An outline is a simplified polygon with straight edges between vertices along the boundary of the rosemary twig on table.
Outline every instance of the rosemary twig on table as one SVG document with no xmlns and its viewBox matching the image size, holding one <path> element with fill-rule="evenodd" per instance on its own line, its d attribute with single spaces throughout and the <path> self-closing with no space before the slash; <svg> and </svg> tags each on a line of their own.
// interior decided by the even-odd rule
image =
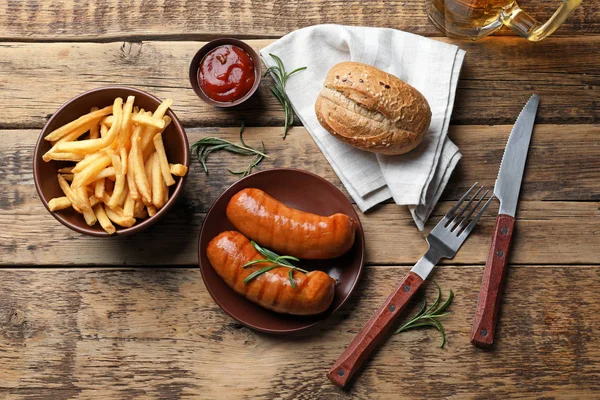
<svg viewBox="0 0 600 400">
<path fill-rule="evenodd" d="M 267 249 L 262 247 L 255 242 L 251 241 L 252 246 L 262 255 L 266 258 L 265 259 L 255 260 L 249 262 L 243 265 L 243 268 L 262 263 L 268 263 L 273 264 L 255 271 L 247 277 L 244 281 L 246 284 L 255 278 L 277 267 L 289 267 L 288 278 L 292 287 L 296 290 L 296 285 L 293 276 L 293 271 L 297 270 L 305 273 L 309 273 L 307 271 L 295 266 L 288 260 L 295 261 L 300 261 L 298 258 L 285 255 L 281 256 Z"/>
<path fill-rule="evenodd" d="M 256 167 L 265 157 L 269 157 L 266 152 L 266 148 L 262 142 L 262 152 L 246 144 L 243 139 L 244 124 L 242 124 L 240 130 L 240 144 L 234 143 L 221 138 L 213 137 L 206 137 L 199 140 L 191 146 L 191 151 L 196 154 L 206 174 L 208 174 L 207 160 L 210 153 L 217 151 L 226 151 L 244 156 L 254 156 L 248 167 L 242 171 L 233 171 L 227 168 L 230 173 L 244 176 L 244 177 L 251 173 L 252 169 Z"/>
<path fill-rule="evenodd" d="M 433 282 L 437 288 L 437 297 L 433 304 L 428 309 L 426 300 L 425 299 L 419 312 L 410 320 L 402 326 L 395 332 L 396 334 L 412 328 L 425 327 L 434 327 L 440 332 L 442 337 L 440 347 L 442 349 L 446 341 L 445 331 L 442 324 L 437 320 L 450 314 L 450 312 L 444 312 L 452 302 L 454 295 L 453 291 L 450 290 L 448 297 L 443 304 L 440 305 L 442 292 L 437 282 L 433 281 Z"/>
<path fill-rule="evenodd" d="M 275 85 L 270 88 L 271 91 L 281 104 L 284 107 L 285 119 L 283 139 L 287 138 L 287 133 L 290 126 L 294 124 L 294 113 L 289 99 L 285 91 L 286 84 L 289 77 L 296 73 L 306 69 L 308 67 L 301 67 L 294 70 L 289 73 L 287 73 L 284 65 L 281 59 L 274 54 L 270 53 L 269 54 L 277 64 L 268 68 L 264 74 L 266 77 L 269 73 L 273 73 L 274 77 Z"/>
</svg>

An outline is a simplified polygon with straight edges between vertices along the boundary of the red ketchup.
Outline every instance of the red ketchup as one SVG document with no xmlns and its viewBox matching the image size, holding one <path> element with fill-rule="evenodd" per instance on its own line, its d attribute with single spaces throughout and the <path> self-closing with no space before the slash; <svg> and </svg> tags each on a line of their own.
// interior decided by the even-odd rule
<svg viewBox="0 0 600 400">
<path fill-rule="evenodd" d="M 223 45 L 211 50 L 202 60 L 198 72 L 198 79 L 201 90 L 210 98 L 216 101 L 223 102 L 232 102 L 241 98 L 250 91 L 255 81 L 255 73 L 253 60 L 244 50 L 239 47 L 232 45 Z"/>
</svg>

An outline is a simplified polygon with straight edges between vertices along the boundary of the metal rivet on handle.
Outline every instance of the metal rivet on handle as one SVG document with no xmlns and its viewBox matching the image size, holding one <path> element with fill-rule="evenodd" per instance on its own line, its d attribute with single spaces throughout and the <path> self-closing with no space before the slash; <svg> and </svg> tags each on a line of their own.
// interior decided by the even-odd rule
<svg viewBox="0 0 600 400">
<path fill-rule="evenodd" d="M 487 331 L 486 329 L 482 329 L 480 333 L 481 333 L 481 335 L 485 337 L 486 335 L 487 337 Z"/>
<path fill-rule="evenodd" d="M 502 227 L 501 229 L 501 233 L 504 235 L 506 235 L 508 232 L 508 228 L 506 227 Z"/>
<path fill-rule="evenodd" d="M 396 308 L 395 305 L 390 305 L 389 307 L 389 311 L 391 312 L 395 311 Z"/>
<path fill-rule="evenodd" d="M 338 375 L 341 376 L 345 375 L 344 374 L 344 370 L 343 369 L 339 369 L 338 371 Z"/>
<path fill-rule="evenodd" d="M 502 250 L 498 250 L 497 253 L 498 256 L 501 257 L 503 256 L 503 252 Z"/>
<path fill-rule="evenodd" d="M 406 285 L 405 287 L 404 285 L 404 290 L 405 292 L 409 292 L 411 289 L 410 285 Z"/>
</svg>

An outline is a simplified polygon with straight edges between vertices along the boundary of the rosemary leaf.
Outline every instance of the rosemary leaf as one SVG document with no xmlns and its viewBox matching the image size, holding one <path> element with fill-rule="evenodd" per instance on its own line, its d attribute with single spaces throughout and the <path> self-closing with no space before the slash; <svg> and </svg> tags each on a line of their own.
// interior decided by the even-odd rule
<svg viewBox="0 0 600 400">
<path fill-rule="evenodd" d="M 253 156 L 249 165 L 245 170 L 237 172 L 227 169 L 231 173 L 246 176 L 252 172 L 265 157 L 269 157 L 266 153 L 266 148 L 262 142 L 262 152 L 246 144 L 243 139 L 244 124 L 242 123 L 240 130 L 240 140 L 241 144 L 234 143 L 224 139 L 216 137 L 206 137 L 199 140 L 191 146 L 191 151 L 195 154 L 202 166 L 205 173 L 208 174 L 207 160 L 210 153 L 218 151 L 225 151 L 244 156 Z"/>
<path fill-rule="evenodd" d="M 293 275 L 293 270 L 294 269 L 290 268 L 288 274 L 289 280 L 292 287 L 292 288 L 296 289 L 297 287 L 294 280 Z"/>
<path fill-rule="evenodd" d="M 261 263 L 272 263 L 273 265 L 257 270 L 250 274 L 243 282 L 247 283 L 258 276 L 277 267 L 284 267 L 289 268 L 288 277 L 291 286 L 296 290 L 296 284 L 293 278 L 293 271 L 297 270 L 308 274 L 308 271 L 295 266 L 287 260 L 301 261 L 298 258 L 284 255 L 280 256 L 268 249 L 262 247 L 252 240 L 251 243 L 258 253 L 267 258 L 265 259 L 251 261 L 243 265 L 242 268 L 244 268 Z"/>
<path fill-rule="evenodd" d="M 306 69 L 308 67 L 301 67 L 295 69 L 289 73 L 286 72 L 285 67 L 281 59 L 273 53 L 268 53 L 275 62 L 277 64 L 268 68 L 264 75 L 272 74 L 275 82 L 275 85 L 270 88 L 272 93 L 280 103 L 284 109 L 284 113 L 285 117 L 283 139 L 287 138 L 288 127 L 294 124 L 294 114 L 290 100 L 285 91 L 285 87 L 288 80 L 292 75 Z"/>
<path fill-rule="evenodd" d="M 437 329 L 441 335 L 441 340 L 440 349 L 445 345 L 446 339 L 445 331 L 442 324 L 438 319 L 449 315 L 451 312 L 444 312 L 450 305 L 454 297 L 454 292 L 450 290 L 448 297 L 443 304 L 440 305 L 442 294 L 441 289 L 438 284 L 434 281 L 437 291 L 437 297 L 433 304 L 429 307 L 427 307 L 427 302 L 424 301 L 418 313 L 411 319 L 403 325 L 395 332 L 396 334 L 410 329 L 424 327 L 432 327 Z"/>
<path fill-rule="evenodd" d="M 265 267 L 261 269 L 254 272 L 247 277 L 244 281 L 245 285 L 246 284 L 252 280 L 260 275 L 273 269 L 278 267 L 278 265 L 273 265 L 271 266 Z"/>
</svg>

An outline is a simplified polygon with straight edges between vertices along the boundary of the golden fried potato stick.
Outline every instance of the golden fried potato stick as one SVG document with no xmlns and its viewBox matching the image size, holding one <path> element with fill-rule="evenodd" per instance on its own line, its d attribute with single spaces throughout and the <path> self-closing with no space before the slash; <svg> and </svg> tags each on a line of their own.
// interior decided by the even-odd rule
<svg viewBox="0 0 600 400">
<path fill-rule="evenodd" d="M 153 128 L 148 128 L 148 131 L 146 132 L 146 136 L 142 137 L 142 144 L 143 154 L 146 158 L 150 153 L 154 151 L 153 139 L 157 133 L 163 133 L 164 131 L 169 125 L 173 121 L 171 121 L 170 117 L 166 116 L 163 118 L 165 122 L 165 129 L 161 130 L 157 130 Z"/>
<path fill-rule="evenodd" d="M 123 209 L 124 216 L 129 217 L 133 217 L 134 215 L 134 210 L 136 202 L 129 194 L 126 199 L 124 204 Z"/>
<path fill-rule="evenodd" d="M 109 219 L 116 224 L 123 227 L 130 227 L 134 225 L 136 221 L 136 219 L 132 217 L 127 217 L 123 215 L 118 213 L 113 209 L 106 207 L 105 211 Z"/>
<path fill-rule="evenodd" d="M 123 116 L 120 130 L 117 145 L 121 147 L 126 146 L 129 140 L 131 133 L 131 122 L 134 100 L 135 102 L 135 96 L 128 96 L 127 100 L 123 108 Z"/>
<path fill-rule="evenodd" d="M 71 182 L 72 182 L 73 178 L 73 174 L 61 174 L 66 181 Z"/>
<path fill-rule="evenodd" d="M 134 217 L 137 218 L 144 219 L 148 217 L 149 215 L 146 209 L 144 208 L 142 208 L 140 212 L 134 214 Z"/>
<path fill-rule="evenodd" d="M 96 175 L 96 180 L 104 178 L 116 177 L 116 172 L 114 166 L 110 166 L 112 167 L 108 167 L 99 172 L 97 176 Z"/>
<path fill-rule="evenodd" d="M 94 124 L 90 130 L 89 140 L 90 139 L 95 139 L 100 137 L 100 135 L 99 131 L 100 127 L 99 122 L 98 122 Z M 98 110 L 98 107 L 92 107 L 89 112 L 93 112 Z"/>
<path fill-rule="evenodd" d="M 151 204 L 152 198 L 151 191 L 146 172 L 140 146 L 140 138 L 136 137 L 132 142 L 132 155 L 134 171 L 135 183 L 139 192 L 146 203 Z"/>
<path fill-rule="evenodd" d="M 129 189 L 129 195 L 132 199 L 137 201 L 140 197 L 135 181 L 135 169 L 133 166 L 133 159 L 132 155 L 133 151 L 133 147 L 130 151 L 127 161 L 128 163 L 128 170 L 126 175 L 127 181 L 127 185 Z"/>
<path fill-rule="evenodd" d="M 88 123 L 93 120 L 98 119 L 98 120 L 114 111 L 112 106 L 108 106 L 100 110 L 91 112 L 82 116 L 75 120 L 65 125 L 64 125 L 47 135 L 44 139 L 48 141 L 56 141 L 68 134 L 79 127 Z"/>
<path fill-rule="evenodd" d="M 85 156 L 83 160 L 79 162 L 73 167 L 72 168 L 71 172 L 75 173 L 80 172 L 92 163 L 107 153 L 103 152 L 105 151 L 101 151 L 93 154 L 87 155 Z"/>
<path fill-rule="evenodd" d="M 184 165 L 180 164 L 169 164 L 170 172 L 172 175 L 182 177 L 186 175 L 188 170 L 188 167 Z"/>
<path fill-rule="evenodd" d="M 107 154 L 101 155 L 101 157 L 94 161 L 84 169 L 74 175 L 74 179 L 72 184 L 74 188 L 85 186 L 94 181 L 95 181 L 97 176 L 100 172 L 111 164 L 111 157 Z"/>
<path fill-rule="evenodd" d="M 52 160 L 61 161 L 69 161 L 78 162 L 84 159 L 84 155 L 82 154 L 69 153 L 59 152 L 47 152 L 42 156 L 43 160 L 47 162 Z"/>
<path fill-rule="evenodd" d="M 144 166 L 148 182 L 149 182 L 150 192 L 152 193 L 154 189 L 153 186 L 152 171 L 154 154 L 153 152 L 145 161 Z M 147 205 L 152 204 L 152 202 L 148 203 L 145 204 Z"/>
<path fill-rule="evenodd" d="M 113 109 L 113 115 L 115 121 L 105 136 L 98 139 L 91 139 L 80 141 L 58 143 L 56 147 L 56 151 L 63 152 L 71 152 L 76 153 L 91 154 L 105 147 L 109 146 L 118 138 L 123 115 L 123 101 L 120 97 L 114 100 Z"/>
<path fill-rule="evenodd" d="M 111 235 L 115 233 L 116 229 L 108 217 L 102 204 L 98 203 L 92 208 L 100 224 L 105 231 Z"/>
<path fill-rule="evenodd" d="M 107 135 L 109 129 L 106 125 L 102 124 L 100 126 L 100 137 L 103 138 Z"/>
<path fill-rule="evenodd" d="M 171 106 L 173 104 L 173 100 L 171 98 L 167 98 L 159 105 L 153 114 L 154 119 L 155 118 L 160 118 L 162 119 L 165 115 L 167 111 Z"/>
<path fill-rule="evenodd" d="M 153 141 L 160 167 L 163 178 L 167 186 L 175 185 L 175 181 L 171 174 L 167 157 L 162 138 L 162 133 L 157 133 L 154 137 Z"/>
<path fill-rule="evenodd" d="M 47 162 L 52 159 L 52 154 L 57 153 L 61 153 L 57 149 L 59 144 L 66 142 L 71 142 L 77 139 L 82 135 L 90 130 L 96 124 L 96 120 L 93 121 L 76 128 L 76 129 L 66 135 L 56 142 L 53 142 L 54 144 L 52 148 L 45 153 L 42 157 L 43 160 Z"/>
<path fill-rule="evenodd" d="M 114 119 L 113 115 L 109 115 L 100 120 L 100 124 L 106 126 L 106 128 L 110 128 L 112 125 L 114 121 Z"/>
<path fill-rule="evenodd" d="M 122 173 L 122 165 L 119 156 L 115 154 L 112 154 L 112 163 L 116 173 L 116 179 L 115 184 L 112 195 L 109 200 L 106 204 L 108 207 L 113 208 L 118 205 L 125 186 L 126 180 L 125 176 Z"/>
<path fill-rule="evenodd" d="M 148 214 L 148 216 L 152 217 L 153 216 L 157 213 L 157 210 L 155 206 L 150 204 L 151 205 L 147 205 L 146 207 Z"/>
<path fill-rule="evenodd" d="M 95 195 L 90 195 L 88 199 L 90 204 L 92 208 L 97 204 L 100 202 L 98 198 L 95 197 Z"/>
<path fill-rule="evenodd" d="M 125 182 L 124 188 L 119 199 L 118 204 L 120 207 L 124 207 L 126 199 L 127 199 L 129 194 L 129 190 L 127 185 Z"/>
<path fill-rule="evenodd" d="M 94 195 L 98 200 L 102 199 L 105 193 L 105 179 L 97 179 L 95 183 L 95 188 Z"/>
<path fill-rule="evenodd" d="M 87 206 L 86 204 L 69 185 L 65 179 L 58 173 L 58 181 L 60 186 L 64 193 L 71 203 L 75 210 L 81 213 Z"/>
<path fill-rule="evenodd" d="M 59 168 L 58 172 L 61 173 L 72 173 L 73 171 L 73 167 L 62 167 L 64 168 Z"/>
<path fill-rule="evenodd" d="M 86 204 L 86 208 L 82 209 L 84 218 L 88 226 L 93 226 L 97 221 L 96 216 L 92 209 L 87 192 L 87 189 L 84 187 L 79 187 L 76 191 L 79 198 Z"/>
<path fill-rule="evenodd" d="M 51 199 L 48 203 L 48 208 L 49 206 L 50 211 L 57 211 L 71 207 L 72 204 L 70 200 L 65 196 L 61 197 L 59 197 Z"/>
<path fill-rule="evenodd" d="M 132 119 L 133 122 L 139 124 L 152 127 L 161 130 L 165 128 L 165 121 L 161 118 L 156 118 L 152 116 L 148 116 L 145 114 L 138 113 L 133 116 Z"/>
<path fill-rule="evenodd" d="M 151 165 L 152 187 L 152 204 L 159 210 L 164 204 L 164 194 L 166 186 L 164 183 L 158 156 L 157 153 L 153 153 Z"/>
</svg>

